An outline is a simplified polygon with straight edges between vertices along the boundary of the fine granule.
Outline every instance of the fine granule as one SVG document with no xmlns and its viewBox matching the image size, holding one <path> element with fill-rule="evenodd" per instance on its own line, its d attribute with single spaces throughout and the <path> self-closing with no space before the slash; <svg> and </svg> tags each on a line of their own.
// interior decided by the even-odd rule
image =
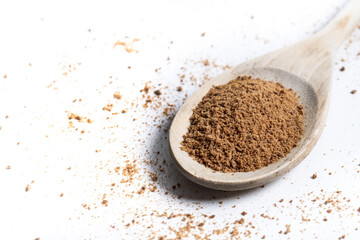
<svg viewBox="0 0 360 240">
<path fill-rule="evenodd" d="M 277 161 L 291 151 L 299 142 L 303 134 L 303 106 L 299 104 L 299 99 L 293 90 L 285 88 L 282 84 L 244 76 L 231 81 L 226 84 L 212 87 L 193 111 L 187 133 L 183 137 L 181 149 L 186 152 L 200 163 L 214 170 L 224 172 L 247 172 L 262 168 Z"/>
</svg>

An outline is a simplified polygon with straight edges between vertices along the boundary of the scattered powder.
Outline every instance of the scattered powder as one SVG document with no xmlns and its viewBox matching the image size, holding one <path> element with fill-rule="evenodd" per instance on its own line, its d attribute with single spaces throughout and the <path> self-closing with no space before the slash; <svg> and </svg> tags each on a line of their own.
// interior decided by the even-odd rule
<svg viewBox="0 0 360 240">
<path fill-rule="evenodd" d="M 290 229 L 291 225 L 287 224 L 286 226 L 285 224 L 286 229 L 287 230 L 283 233 L 286 234 L 290 233 Z"/>
<path fill-rule="evenodd" d="M 113 96 L 114 96 L 114 98 L 119 100 L 123 97 L 122 96 L 119 91 L 116 91 Z"/>
<path fill-rule="evenodd" d="M 243 225 L 245 221 L 244 218 L 239 219 L 241 220 L 237 220 L 233 223 L 235 224 L 238 224 Z"/>
<path fill-rule="evenodd" d="M 209 60 L 205 59 L 207 60 L 205 60 L 201 62 L 205 65 L 203 66 L 209 66 L 210 65 Z"/>
<path fill-rule="evenodd" d="M 107 105 L 103 107 L 104 112 L 105 111 L 109 111 L 110 113 L 113 107 L 113 104 L 107 104 Z"/>
<path fill-rule="evenodd" d="M 134 40 L 133 38 L 133 40 L 129 42 L 125 42 L 117 41 L 114 43 L 113 48 L 116 48 L 118 46 L 124 46 L 125 51 L 129 53 L 136 52 L 134 53 L 138 53 L 139 51 L 134 49 L 133 46 L 134 43 L 140 40 L 135 38 Z"/>
<path fill-rule="evenodd" d="M 108 200 L 105 200 L 105 199 L 100 203 L 103 205 L 107 207 L 108 205 Z"/>
<path fill-rule="evenodd" d="M 72 113 L 68 113 L 68 119 L 71 120 L 76 120 L 80 122 L 83 122 L 92 123 L 92 119 L 91 121 L 89 118 L 81 116 L 77 114 Z"/>
<path fill-rule="evenodd" d="M 122 173 L 124 177 L 124 179 L 120 182 L 124 183 L 127 182 L 132 181 L 134 177 L 138 172 L 138 171 L 135 164 L 127 163 L 125 167 L 124 169 L 123 167 Z M 117 172 L 121 169 L 118 167 L 114 169 Z"/>
<path fill-rule="evenodd" d="M 358 91 L 354 89 L 349 93 L 354 94 Z"/>
<path fill-rule="evenodd" d="M 181 149 L 187 152 L 200 163 L 216 171 L 229 172 L 249 172 L 270 165 L 286 155 L 299 143 L 303 133 L 303 106 L 299 104 L 299 100 L 294 90 L 285 88 L 282 84 L 244 76 L 223 85 L 213 87 L 203 98 L 193 111 L 188 132 L 183 137 Z"/>
<path fill-rule="evenodd" d="M 159 90 L 155 90 L 154 93 L 156 96 L 160 96 L 161 95 L 161 91 Z"/>
</svg>

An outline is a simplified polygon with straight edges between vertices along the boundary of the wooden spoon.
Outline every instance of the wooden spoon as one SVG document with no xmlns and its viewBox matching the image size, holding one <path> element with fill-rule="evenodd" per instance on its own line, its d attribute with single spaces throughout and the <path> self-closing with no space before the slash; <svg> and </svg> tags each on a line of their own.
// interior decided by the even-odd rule
<svg viewBox="0 0 360 240">
<path fill-rule="evenodd" d="M 172 122 L 169 133 L 170 151 L 179 170 L 189 179 L 206 187 L 221 190 L 232 191 L 246 189 L 266 184 L 289 171 L 302 161 L 310 152 L 318 140 L 323 130 L 328 112 L 330 87 L 331 87 L 332 59 L 339 47 L 360 21 L 360 0 L 351 0 L 344 8 L 325 28 L 308 39 L 249 61 L 242 63 L 211 80 L 203 86 L 185 102 L 177 113 Z M 212 86 L 225 84 L 239 76 L 245 75 L 282 83 L 285 87 L 294 89 L 299 94 L 301 103 L 304 107 L 304 134 L 298 146 L 293 149 L 289 154 L 275 163 L 255 171 L 249 172 L 226 173 L 218 172 L 204 166 L 192 158 L 185 152 L 180 149 L 180 144 L 190 124 L 189 119 L 193 110 Z"/>
</svg>

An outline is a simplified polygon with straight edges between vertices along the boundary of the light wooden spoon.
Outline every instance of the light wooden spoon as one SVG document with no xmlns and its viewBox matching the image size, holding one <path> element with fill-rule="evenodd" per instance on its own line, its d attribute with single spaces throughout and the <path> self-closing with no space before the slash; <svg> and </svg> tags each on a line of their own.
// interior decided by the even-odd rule
<svg viewBox="0 0 360 240">
<path fill-rule="evenodd" d="M 331 87 L 332 59 L 339 46 L 358 24 L 360 20 L 360 0 L 352 0 L 345 7 L 323 30 L 317 33 L 310 38 L 287 47 L 243 63 L 222 74 L 211 80 L 203 86 L 185 102 L 176 115 L 172 122 L 169 133 L 170 151 L 178 169 L 189 179 L 203 186 L 220 190 L 233 191 L 251 188 L 268 183 L 292 169 L 308 155 L 318 140 L 324 127 L 328 111 L 330 87 Z M 225 84 L 239 76 L 244 75 L 282 83 L 285 87 L 294 89 L 299 94 L 301 103 L 304 107 L 304 134 L 298 146 L 293 149 L 288 155 L 277 162 L 266 167 L 252 172 L 223 173 L 207 168 L 193 159 L 185 152 L 180 149 L 181 143 L 190 123 L 189 119 L 193 110 L 212 86 Z"/>
</svg>

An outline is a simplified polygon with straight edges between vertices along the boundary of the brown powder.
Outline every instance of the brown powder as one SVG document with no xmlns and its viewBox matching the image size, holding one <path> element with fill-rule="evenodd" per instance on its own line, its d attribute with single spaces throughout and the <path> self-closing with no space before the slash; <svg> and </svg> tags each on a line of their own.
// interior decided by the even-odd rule
<svg viewBox="0 0 360 240">
<path fill-rule="evenodd" d="M 103 107 L 104 112 L 105 111 L 109 111 L 110 113 L 113 107 L 113 104 L 107 104 L 107 105 Z"/>
<path fill-rule="evenodd" d="M 205 65 L 203 66 L 209 66 L 210 64 L 208 59 L 205 60 L 201 62 Z"/>
<path fill-rule="evenodd" d="M 181 149 L 187 152 L 200 163 L 216 171 L 229 172 L 244 172 L 253 171 L 272 164 L 290 152 L 299 142 L 303 133 L 303 106 L 299 104 L 299 100 L 294 90 L 285 88 L 282 84 L 253 78 L 245 76 L 231 81 L 226 84 L 213 87 L 203 98 L 193 111 L 188 132 L 183 137 Z"/>
<path fill-rule="evenodd" d="M 160 96 L 162 94 L 160 90 L 155 90 L 154 93 L 156 96 Z"/>
<path fill-rule="evenodd" d="M 114 96 L 114 98 L 119 100 L 123 97 L 122 96 L 119 91 L 116 91 L 113 96 Z"/>
<path fill-rule="evenodd" d="M 140 40 L 135 38 L 136 39 L 134 39 L 130 42 L 125 42 L 117 41 L 114 43 L 113 48 L 116 48 L 118 46 L 124 46 L 125 51 L 127 51 L 129 53 L 135 52 L 138 53 L 139 51 L 134 49 L 133 46 L 134 43 Z"/>
<path fill-rule="evenodd" d="M 290 233 L 290 229 L 291 225 L 287 224 L 286 226 L 285 224 L 286 229 L 287 230 L 283 233 L 286 234 Z"/>
</svg>

